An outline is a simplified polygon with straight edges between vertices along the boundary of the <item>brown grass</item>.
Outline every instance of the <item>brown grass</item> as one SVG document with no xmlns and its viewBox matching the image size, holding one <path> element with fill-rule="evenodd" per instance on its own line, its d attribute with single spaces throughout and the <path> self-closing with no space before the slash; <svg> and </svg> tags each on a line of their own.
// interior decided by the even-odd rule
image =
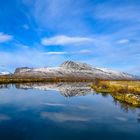
<svg viewBox="0 0 140 140">
<path fill-rule="evenodd" d="M 43 77 L 31 77 L 27 76 L 29 77 L 25 77 L 10 75 L 6 75 L 8 76 L 0 76 L 0 84 L 4 84 L 15 83 L 22 83 L 37 82 L 93 82 L 93 80 L 89 79 L 76 78 L 75 76 L 75 78 L 67 77 L 55 77 L 51 78 Z"/>
<path fill-rule="evenodd" d="M 97 93 L 110 93 L 111 96 L 115 99 L 120 101 L 125 102 L 134 106 L 140 107 L 140 81 L 111 81 L 103 80 L 105 81 L 100 80 L 96 80 L 91 86 Z"/>
<path fill-rule="evenodd" d="M 106 92 L 119 93 L 133 93 L 140 94 L 140 81 L 112 81 L 114 80 L 110 81 L 105 80 L 107 81 L 100 81 L 100 79 L 97 83 L 97 81 L 93 82 L 92 87 L 93 88 L 96 90 L 100 91 L 101 90 Z"/>
</svg>

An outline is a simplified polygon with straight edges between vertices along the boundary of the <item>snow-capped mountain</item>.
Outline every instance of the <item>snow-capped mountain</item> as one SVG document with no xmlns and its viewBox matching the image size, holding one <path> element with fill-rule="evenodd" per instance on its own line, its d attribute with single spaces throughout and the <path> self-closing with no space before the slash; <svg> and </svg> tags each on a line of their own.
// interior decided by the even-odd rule
<svg viewBox="0 0 140 140">
<path fill-rule="evenodd" d="M 101 68 L 95 68 L 85 63 L 82 63 L 70 61 L 66 61 L 59 66 L 60 67 L 56 67 L 50 68 L 51 67 L 43 68 L 30 68 L 26 67 L 22 68 L 17 68 L 14 74 L 14 75 L 28 77 L 38 77 L 55 78 L 64 78 L 87 79 L 93 79 L 97 78 L 102 79 L 134 79 L 134 76 L 123 72 L 114 71 L 109 69 Z"/>
<path fill-rule="evenodd" d="M 12 73 L 9 72 L 0 72 L 0 75 L 8 75 Z"/>
</svg>

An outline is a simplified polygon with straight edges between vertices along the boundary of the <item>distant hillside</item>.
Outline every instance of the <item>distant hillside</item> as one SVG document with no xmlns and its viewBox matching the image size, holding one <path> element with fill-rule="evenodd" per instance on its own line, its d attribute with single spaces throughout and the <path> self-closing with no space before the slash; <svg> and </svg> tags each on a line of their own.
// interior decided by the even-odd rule
<svg viewBox="0 0 140 140">
<path fill-rule="evenodd" d="M 0 75 L 8 75 L 12 73 L 9 72 L 0 72 Z"/>
<path fill-rule="evenodd" d="M 95 79 L 107 79 L 124 80 L 131 80 L 136 78 L 132 75 L 122 72 L 114 71 L 109 69 L 99 68 L 95 68 L 85 63 L 81 63 L 72 61 L 66 61 L 63 63 L 58 67 L 50 68 L 51 67 L 45 68 L 30 68 L 26 67 L 22 68 L 18 68 L 16 69 L 14 74 L 15 76 L 30 77 L 48 78 L 63 78 L 86 79 L 92 80 Z"/>
</svg>

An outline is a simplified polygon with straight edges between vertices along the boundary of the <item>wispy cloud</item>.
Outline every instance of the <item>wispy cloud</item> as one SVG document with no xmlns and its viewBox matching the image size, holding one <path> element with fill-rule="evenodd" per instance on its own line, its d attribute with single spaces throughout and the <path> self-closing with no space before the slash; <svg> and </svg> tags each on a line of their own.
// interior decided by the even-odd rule
<svg viewBox="0 0 140 140">
<path fill-rule="evenodd" d="M 128 20 L 126 21 L 131 20 L 133 22 L 140 21 L 140 19 L 138 18 L 140 15 L 140 10 L 138 6 L 136 5 L 128 5 L 130 4 L 124 5 L 117 5 L 117 6 L 113 4 L 109 3 L 102 3 L 104 4 L 97 5 L 95 8 L 94 12 L 94 16 L 101 19 L 108 19 L 113 20 L 117 21 L 115 20 L 121 20 L 123 21 Z"/>
<path fill-rule="evenodd" d="M 92 51 L 87 49 L 82 49 L 84 50 L 74 51 L 58 51 L 44 52 L 40 54 L 43 55 L 65 55 L 65 54 L 69 55 L 82 54 L 88 54 L 92 53 Z"/>
<path fill-rule="evenodd" d="M 58 52 L 54 51 L 56 52 L 44 52 L 40 54 L 45 55 L 63 55 L 69 53 L 67 52 L 62 52 L 56 51 Z"/>
<path fill-rule="evenodd" d="M 84 28 L 86 31 L 87 26 L 84 24 L 83 23 L 83 19 L 82 15 L 85 14 L 86 14 L 87 8 L 83 8 L 84 4 L 85 4 L 85 0 L 81 0 L 76 2 L 73 0 L 34 0 L 22 0 L 24 4 L 28 7 L 29 7 L 31 13 L 37 24 L 41 27 L 46 27 L 50 29 L 55 31 L 55 32 L 59 30 L 59 31 L 63 31 L 65 29 L 70 32 L 77 31 L 81 30 L 81 32 L 84 32 Z M 61 25 L 60 23 L 61 21 Z"/>
<path fill-rule="evenodd" d="M 6 42 L 9 41 L 13 39 L 13 37 L 14 36 L 10 35 L 0 32 L 0 43 Z"/>
<path fill-rule="evenodd" d="M 79 53 L 82 54 L 88 54 L 92 53 L 92 50 L 86 49 L 82 49 L 84 50 L 80 50 Z"/>
<path fill-rule="evenodd" d="M 26 24 L 25 23 L 22 27 L 26 30 L 29 30 L 30 27 Z"/>
<path fill-rule="evenodd" d="M 44 45 L 46 46 L 53 45 L 66 45 L 73 44 L 86 43 L 91 42 L 94 40 L 92 38 L 84 37 L 74 37 L 62 35 L 57 35 L 59 36 L 56 36 L 48 38 L 43 38 L 41 42 L 43 46 Z"/>
<path fill-rule="evenodd" d="M 127 44 L 131 41 L 128 39 L 120 39 L 122 40 L 118 40 L 117 43 L 118 44 Z"/>
</svg>

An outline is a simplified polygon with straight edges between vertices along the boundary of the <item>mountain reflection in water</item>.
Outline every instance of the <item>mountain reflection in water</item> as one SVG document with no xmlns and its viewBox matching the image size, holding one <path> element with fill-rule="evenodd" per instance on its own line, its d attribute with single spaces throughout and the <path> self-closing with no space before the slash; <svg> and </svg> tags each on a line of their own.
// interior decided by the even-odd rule
<svg viewBox="0 0 140 140">
<path fill-rule="evenodd" d="M 12 84 L 14 85 L 8 84 L 9 85 L 5 84 L 1 84 L 0 87 L 1 88 L 7 88 L 14 87 L 18 89 L 22 89 L 26 90 L 30 89 L 34 89 L 46 91 L 58 91 L 62 96 L 67 97 L 84 96 L 88 95 L 89 94 L 95 95 L 98 94 L 103 95 L 101 96 L 105 98 L 109 96 L 110 96 L 110 94 L 104 93 L 97 93 L 90 87 L 91 83 L 83 82 L 82 83 L 80 82 L 68 83 L 64 82 L 60 82 L 58 83 L 30 83 Z M 137 107 L 131 105 L 125 102 L 123 102 L 114 98 L 111 96 L 113 99 L 113 101 L 112 101 L 115 105 L 120 107 L 123 111 L 127 112 L 129 110 L 135 110 Z"/>
<path fill-rule="evenodd" d="M 37 89 L 46 91 L 48 90 L 52 90 L 59 91 L 60 94 L 66 97 L 83 96 L 87 96 L 85 95 L 90 94 L 92 93 L 93 95 L 97 93 L 90 87 L 91 83 L 86 83 L 88 82 L 84 83 L 76 82 L 74 83 L 31 83 L 21 84 L 17 84 L 15 85 L 18 90 L 18 88 L 21 89 Z M 132 106 L 131 105 L 124 102 L 122 102 L 114 98 L 113 99 L 113 103 L 118 106 L 120 106 L 121 109 L 126 112 L 130 109 L 131 110 L 135 110 L 136 107 Z M 110 95 L 106 93 L 99 93 L 103 96 L 101 97 L 106 97 Z"/>
<path fill-rule="evenodd" d="M 90 83 L 45 83 L 47 84 L 43 83 L 28 83 L 24 84 L 16 84 L 16 88 L 25 89 L 32 89 L 47 90 L 52 90 L 59 91 L 63 96 L 68 97 L 76 96 L 80 96 L 88 94 L 92 92 L 92 89 L 90 87 Z"/>
<path fill-rule="evenodd" d="M 93 91 L 90 87 L 90 83 L 23 83 L 25 84 L 1 85 L 0 86 L 0 139 L 5 140 L 12 140 L 10 139 L 19 140 L 44 140 L 48 139 L 55 140 L 61 139 L 62 140 L 68 139 L 66 140 L 86 140 L 84 139 L 91 140 L 93 139 L 98 140 L 106 139 L 115 140 L 124 140 L 124 136 L 128 140 L 136 139 L 140 139 L 140 109 L 129 105 L 123 102 L 118 101 L 108 94 L 102 93 L 97 93 Z"/>
</svg>

